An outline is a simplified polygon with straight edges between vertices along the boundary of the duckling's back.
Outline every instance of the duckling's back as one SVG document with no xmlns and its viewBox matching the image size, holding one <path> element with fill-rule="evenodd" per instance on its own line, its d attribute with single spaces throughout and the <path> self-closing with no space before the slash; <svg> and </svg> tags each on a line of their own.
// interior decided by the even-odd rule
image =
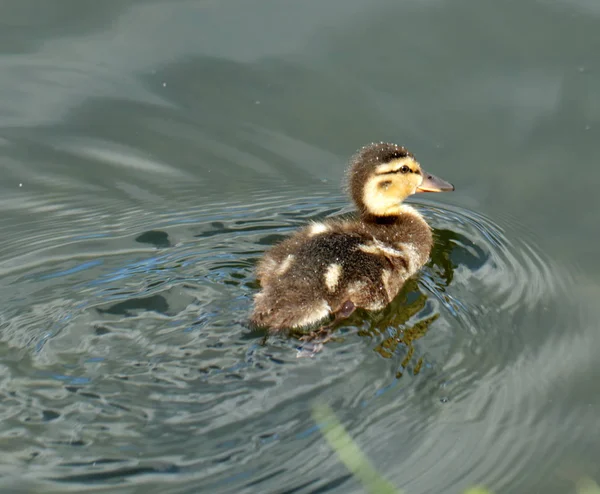
<svg viewBox="0 0 600 494">
<path fill-rule="evenodd" d="M 382 309 L 395 297 L 406 280 L 416 272 L 428 259 L 432 242 L 431 229 L 418 213 L 413 214 L 408 212 L 405 216 L 396 218 L 391 223 L 335 222 L 314 224 L 302 230 L 270 250 L 258 265 L 257 274 L 263 289 L 255 296 L 255 307 L 250 320 L 255 324 L 273 329 L 296 328 L 312 325 L 331 315 L 347 314 L 357 307 L 373 310 Z"/>
</svg>

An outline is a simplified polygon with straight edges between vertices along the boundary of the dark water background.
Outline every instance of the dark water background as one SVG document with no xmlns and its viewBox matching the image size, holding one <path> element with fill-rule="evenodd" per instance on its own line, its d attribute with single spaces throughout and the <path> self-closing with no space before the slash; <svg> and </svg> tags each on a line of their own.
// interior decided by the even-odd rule
<svg viewBox="0 0 600 494">
<path fill-rule="evenodd" d="M 364 492 L 325 442 L 310 413 L 313 403 L 327 402 L 367 456 L 385 477 L 408 493 L 457 492 L 479 482 L 501 493 L 570 493 L 581 476 L 600 480 L 599 238 L 600 4 L 596 0 L 495 2 L 490 0 L 180 1 L 5 0 L 0 5 L 0 484 L 1 492 L 285 493 Z M 297 342 L 278 337 L 267 340 L 243 326 L 256 288 L 252 268 L 265 249 L 301 224 L 351 210 L 339 184 L 348 157 L 359 147 L 374 140 L 388 140 L 409 146 L 426 169 L 456 184 L 456 193 L 412 200 L 435 228 L 436 245 L 430 263 L 387 310 L 369 317 L 353 317 L 315 358 L 296 358 Z"/>
</svg>

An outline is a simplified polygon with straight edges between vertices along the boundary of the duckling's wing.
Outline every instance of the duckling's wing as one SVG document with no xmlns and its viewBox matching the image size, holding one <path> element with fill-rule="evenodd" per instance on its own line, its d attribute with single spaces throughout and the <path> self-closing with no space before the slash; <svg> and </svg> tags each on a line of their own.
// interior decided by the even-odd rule
<svg viewBox="0 0 600 494">
<path fill-rule="evenodd" d="M 255 296 L 255 309 L 251 319 L 258 325 L 278 328 L 306 326 L 317 322 L 333 313 L 344 312 L 349 305 L 371 309 L 381 308 L 389 302 L 389 294 L 385 282 L 394 266 L 385 256 L 368 248 L 368 239 L 358 233 L 346 232 L 330 232 L 312 237 L 291 238 L 266 255 L 260 266 L 262 291 Z"/>
</svg>

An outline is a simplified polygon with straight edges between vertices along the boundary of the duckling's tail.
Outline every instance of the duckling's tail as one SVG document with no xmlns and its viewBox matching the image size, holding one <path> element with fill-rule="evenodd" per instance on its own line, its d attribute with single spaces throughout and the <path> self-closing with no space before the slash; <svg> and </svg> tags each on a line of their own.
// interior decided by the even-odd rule
<svg viewBox="0 0 600 494">
<path fill-rule="evenodd" d="M 322 320 L 330 315 L 331 309 L 327 301 L 315 298 L 306 293 L 300 294 L 296 292 L 293 300 L 277 290 L 273 289 L 266 289 L 255 296 L 255 306 L 250 319 L 251 323 L 259 327 L 265 327 L 275 331 L 310 326 Z"/>
</svg>

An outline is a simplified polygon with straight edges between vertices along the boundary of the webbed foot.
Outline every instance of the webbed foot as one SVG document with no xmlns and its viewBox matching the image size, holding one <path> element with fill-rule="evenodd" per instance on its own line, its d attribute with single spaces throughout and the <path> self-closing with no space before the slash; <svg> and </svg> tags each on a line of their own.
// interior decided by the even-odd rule
<svg viewBox="0 0 600 494">
<path fill-rule="evenodd" d="M 299 339 L 303 343 L 298 350 L 297 354 L 297 358 L 306 357 L 314 357 L 323 347 L 323 345 L 332 339 L 332 333 L 334 328 L 339 321 L 348 317 L 353 313 L 356 307 L 351 300 L 346 300 L 342 305 L 337 312 L 334 313 L 334 319 L 328 324 L 306 334 L 302 335 Z"/>
<path fill-rule="evenodd" d="M 337 320 L 349 317 L 354 311 L 356 308 L 355 304 L 350 300 L 346 300 L 342 305 L 338 311 L 335 315 L 335 319 L 337 322 Z"/>
<path fill-rule="evenodd" d="M 327 325 L 304 335 L 298 339 L 303 342 L 297 351 L 296 358 L 309 357 L 314 357 L 317 353 L 321 351 L 325 343 L 326 343 L 332 339 L 332 336 L 333 324 Z"/>
</svg>

